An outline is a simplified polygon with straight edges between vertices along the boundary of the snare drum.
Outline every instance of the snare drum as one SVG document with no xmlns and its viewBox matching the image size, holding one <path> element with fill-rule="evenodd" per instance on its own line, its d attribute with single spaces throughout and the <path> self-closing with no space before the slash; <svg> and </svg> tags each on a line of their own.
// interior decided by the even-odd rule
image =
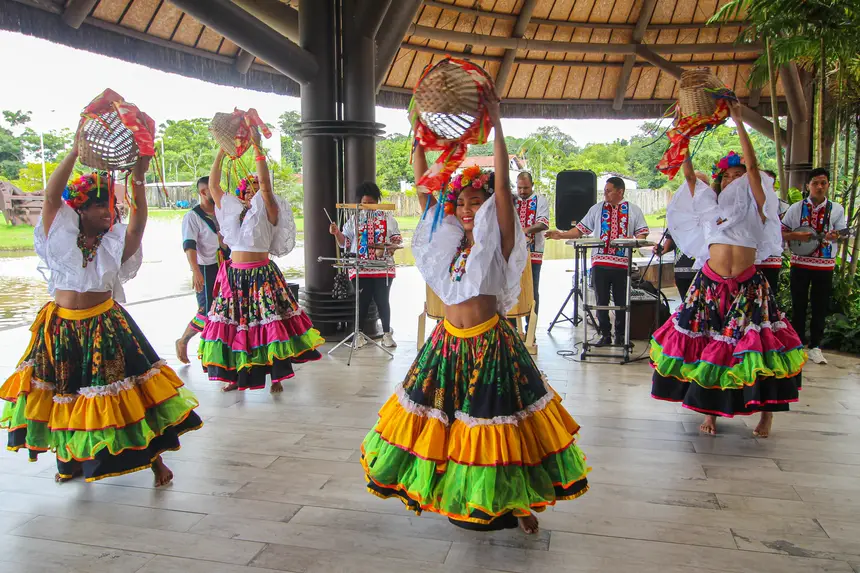
<svg viewBox="0 0 860 573">
<path fill-rule="evenodd" d="M 533 280 L 531 264 L 527 263 L 521 279 L 519 297 L 516 305 L 505 315 L 509 318 L 516 318 L 529 316 L 534 303 Z M 428 317 L 437 320 L 442 320 L 445 315 L 445 305 L 432 289 L 428 285 L 426 288 L 426 313 Z"/>
</svg>

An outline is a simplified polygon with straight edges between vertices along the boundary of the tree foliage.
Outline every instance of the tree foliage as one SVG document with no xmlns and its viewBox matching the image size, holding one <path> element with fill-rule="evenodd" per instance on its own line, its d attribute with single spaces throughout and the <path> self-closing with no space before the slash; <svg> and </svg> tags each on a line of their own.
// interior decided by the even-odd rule
<svg viewBox="0 0 860 573">
<path fill-rule="evenodd" d="M 289 166 L 296 173 L 301 172 L 302 166 L 302 143 L 300 135 L 298 133 L 298 128 L 301 121 L 301 117 L 299 113 L 294 111 L 287 111 L 280 116 L 278 125 L 281 133 L 281 146 L 282 162 L 285 166 Z"/>
<path fill-rule="evenodd" d="M 209 131 L 210 120 L 206 118 L 196 118 L 194 119 L 170 120 L 158 126 L 164 142 L 164 164 L 169 179 L 171 172 L 175 180 L 194 180 L 208 173 L 217 149 L 217 145 Z"/>
</svg>

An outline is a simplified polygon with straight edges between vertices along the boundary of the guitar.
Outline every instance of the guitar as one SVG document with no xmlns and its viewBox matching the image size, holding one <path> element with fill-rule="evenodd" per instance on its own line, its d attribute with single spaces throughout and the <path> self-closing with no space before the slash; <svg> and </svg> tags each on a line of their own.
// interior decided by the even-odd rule
<svg viewBox="0 0 860 573">
<path fill-rule="evenodd" d="M 804 225 L 793 229 L 793 232 L 811 233 L 811 237 L 807 240 L 793 240 L 788 242 L 788 246 L 791 252 L 799 256 L 807 256 L 811 254 L 823 244 L 827 233 L 818 233 L 810 226 Z M 855 228 L 848 228 L 837 231 L 840 240 L 846 238 L 855 234 Z"/>
</svg>

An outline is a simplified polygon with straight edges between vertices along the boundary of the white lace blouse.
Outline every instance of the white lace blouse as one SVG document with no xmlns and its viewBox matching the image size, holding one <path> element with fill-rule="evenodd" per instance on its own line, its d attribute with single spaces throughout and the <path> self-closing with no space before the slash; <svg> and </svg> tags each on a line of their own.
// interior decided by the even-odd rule
<svg viewBox="0 0 860 573">
<path fill-rule="evenodd" d="M 766 199 L 763 210 L 766 219 L 762 221 L 746 174 L 731 183 L 717 195 L 710 186 L 698 180 L 692 197 L 687 184 L 680 187 L 667 208 L 667 225 L 675 243 L 683 253 L 696 260 L 695 268 L 701 268 L 709 257 L 709 245 L 714 244 L 725 244 L 757 249 L 756 260 L 763 260 L 782 251 L 782 241 L 779 214 L 779 200 L 773 189 L 773 181 L 767 174 L 761 173 L 761 179 Z"/>
<path fill-rule="evenodd" d="M 419 223 L 412 240 L 412 248 L 417 266 L 425 281 L 446 305 L 455 305 L 480 295 L 497 296 L 499 313 L 504 314 L 517 303 L 522 275 L 529 258 L 525 234 L 517 231 L 514 247 L 506 262 L 501 252 L 501 234 L 498 224 L 496 203 L 494 194 L 480 208 L 475 217 L 473 235 L 474 243 L 466 259 L 465 268 L 459 273 L 452 270 L 466 232 L 455 215 L 445 216 L 430 237 L 433 224 L 433 213 L 429 213 Z"/>
<path fill-rule="evenodd" d="M 135 277 L 142 263 L 142 249 L 138 249 L 124 264 L 122 258 L 124 250 L 127 224 L 116 223 L 103 237 L 93 260 L 83 267 L 83 254 L 77 244 L 79 232 L 79 215 L 70 207 L 63 202 L 52 223 L 46 236 L 41 217 L 34 231 L 34 244 L 36 252 L 40 259 L 38 269 L 47 282 L 49 293 L 53 296 L 58 289 L 79 292 L 111 292 L 116 302 L 126 302 L 122 284 Z"/>
<path fill-rule="evenodd" d="M 276 195 L 275 199 L 279 209 L 277 225 L 273 225 L 269 222 L 262 194 L 257 192 L 251 200 L 250 208 L 242 219 L 244 205 L 234 194 L 226 193 L 222 196 L 220 208 L 216 207 L 215 211 L 223 241 L 228 246 L 234 251 L 271 253 L 276 256 L 284 256 L 294 249 L 296 242 L 296 227 L 292 210 L 288 201 Z"/>
</svg>

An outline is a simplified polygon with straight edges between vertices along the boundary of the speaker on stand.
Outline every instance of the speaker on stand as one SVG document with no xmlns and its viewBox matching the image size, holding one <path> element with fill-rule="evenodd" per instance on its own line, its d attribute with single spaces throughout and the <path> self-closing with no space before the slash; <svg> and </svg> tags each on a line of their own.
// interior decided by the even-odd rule
<svg viewBox="0 0 860 573">
<path fill-rule="evenodd" d="M 597 175 L 591 170 L 567 170 L 559 173 L 556 178 L 556 199 L 555 203 L 556 217 L 556 228 L 563 230 L 569 230 L 587 214 L 589 210 L 597 201 Z M 558 323 L 567 322 L 576 327 L 582 320 L 579 315 L 579 302 L 585 303 L 584 293 L 581 287 L 580 272 L 586 273 L 586 268 L 580 269 L 580 261 L 575 258 L 575 268 L 572 288 L 549 327 L 548 332 Z M 565 308 L 572 298 L 574 305 L 573 315 L 568 317 L 565 313 Z M 594 318 L 588 310 L 589 320 L 596 325 Z"/>
</svg>

